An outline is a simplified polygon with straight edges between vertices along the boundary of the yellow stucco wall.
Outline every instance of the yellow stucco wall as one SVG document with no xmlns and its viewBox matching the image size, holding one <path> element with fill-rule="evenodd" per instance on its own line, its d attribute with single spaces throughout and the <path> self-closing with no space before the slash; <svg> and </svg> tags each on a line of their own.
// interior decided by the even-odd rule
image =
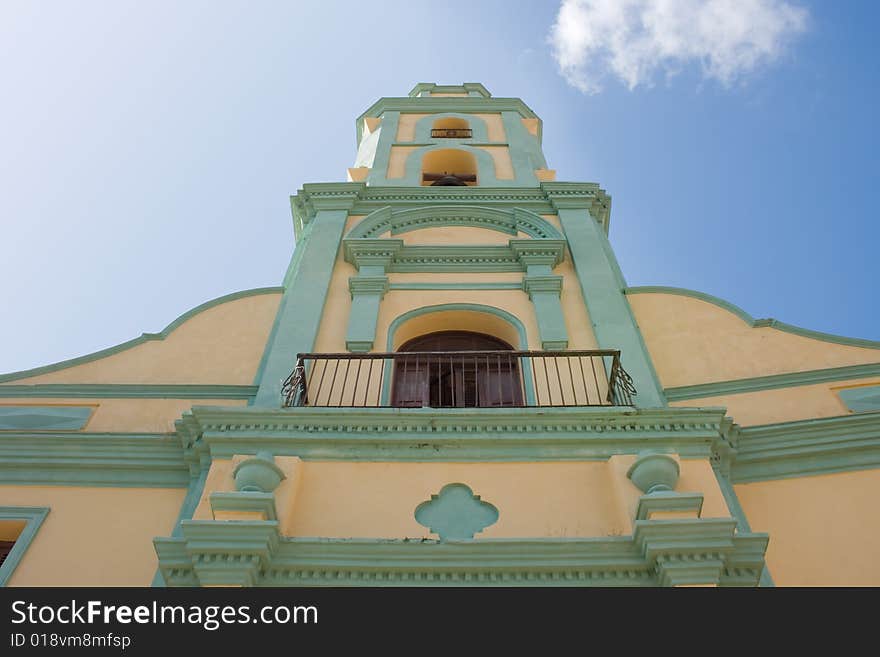
<svg viewBox="0 0 880 657">
<path fill-rule="evenodd" d="M 766 557 L 771 574 L 777 586 L 880 586 L 880 525 L 877 521 L 877 492 L 880 488 L 880 470 L 868 470 L 735 485 L 735 490 L 753 531 L 770 532 L 770 541 Z"/>
<path fill-rule="evenodd" d="M 298 461 L 294 464 L 279 459 L 279 465 L 289 473 L 293 464 L 298 468 L 276 490 L 276 504 L 283 535 L 317 537 L 436 538 L 414 518 L 415 508 L 449 483 L 463 483 L 499 510 L 499 520 L 474 538 L 555 537 L 595 537 L 630 534 L 640 492 L 624 475 L 636 456 L 620 456 L 608 461 L 508 463 L 419 463 Z M 681 476 L 678 490 L 703 492 L 705 498 L 702 517 L 730 517 L 708 461 L 681 461 Z M 215 461 L 194 518 L 207 520 L 212 517 L 208 499 L 212 490 L 233 490 L 232 470 L 234 461 Z"/>
<path fill-rule="evenodd" d="M 669 405 L 680 407 L 691 406 L 699 407 L 712 406 L 722 406 L 727 408 L 727 413 L 739 424 L 744 426 L 777 423 L 813 418 L 847 415 L 852 413 L 841 400 L 836 391 L 842 387 L 857 385 L 880 385 L 880 378 L 870 378 L 802 386 L 766 390 L 755 392 L 718 396 L 673 402 Z"/>
<path fill-rule="evenodd" d="M 419 148 L 414 146 L 393 146 L 390 151 L 389 160 L 386 177 L 392 179 L 404 178 L 406 171 L 406 162 L 411 153 Z"/>
<path fill-rule="evenodd" d="M 172 529 L 186 493 L 186 489 L 53 487 L 49 486 L 0 486 L 0 504 L 12 506 L 46 506 L 52 508 L 8 583 L 12 586 L 149 586 L 156 572 L 157 558 L 151 540 L 156 536 L 167 536 Z"/>
<path fill-rule="evenodd" d="M 706 301 L 681 295 L 658 293 L 640 293 L 627 296 L 642 332 L 662 385 L 672 387 L 842 366 L 880 362 L 880 350 L 839 344 L 808 338 L 769 327 L 752 328 L 735 314 Z"/>
<path fill-rule="evenodd" d="M 281 293 L 248 296 L 214 306 L 190 318 L 170 333 L 166 339 L 146 342 L 109 356 L 56 371 L 8 382 L 12 384 L 61 383 L 102 383 L 229 384 L 252 385 L 280 301 Z"/>
<path fill-rule="evenodd" d="M 513 180 L 515 176 L 508 146 L 492 146 L 490 147 L 476 147 L 487 152 L 492 156 L 494 162 L 495 174 L 496 179 L 501 180 Z"/>
</svg>

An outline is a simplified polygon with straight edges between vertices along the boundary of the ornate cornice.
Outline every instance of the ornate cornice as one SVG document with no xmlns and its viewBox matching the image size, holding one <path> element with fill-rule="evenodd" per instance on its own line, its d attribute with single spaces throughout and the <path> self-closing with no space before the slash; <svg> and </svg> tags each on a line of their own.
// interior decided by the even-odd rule
<svg viewBox="0 0 880 657">
<path fill-rule="evenodd" d="M 735 534 L 735 520 L 637 521 L 633 537 L 451 540 L 447 541 L 395 539 L 328 539 L 288 538 L 280 535 L 276 521 L 182 521 L 182 537 L 154 539 L 160 569 L 168 586 L 190 586 L 208 584 L 282 586 L 296 585 L 487 586 L 522 585 L 601 586 L 643 586 L 697 583 L 757 586 L 767 543 L 766 534 Z"/>
<path fill-rule="evenodd" d="M 679 453 L 683 458 L 709 458 L 718 443 L 724 441 L 729 422 L 721 409 L 662 409 L 546 407 L 511 409 L 439 409 L 358 408 L 344 409 L 303 407 L 274 410 L 254 407 L 195 407 L 176 424 L 194 474 L 213 458 L 228 458 L 237 453 L 251 453 L 259 447 L 275 454 L 334 460 L 413 461 L 440 461 L 591 460 L 648 449 Z"/>
<path fill-rule="evenodd" d="M 73 432 L 5 432 L 0 432 L 0 484 L 13 484 L 150 487 L 187 487 L 190 481 L 190 473 L 179 438 L 173 434 L 128 433 L 124 434 Z"/>
<path fill-rule="evenodd" d="M 557 207 L 574 207 L 588 209 L 607 234 L 610 215 L 610 197 L 595 183 L 541 183 L 540 187 L 531 188 L 515 187 L 434 187 L 430 186 L 394 187 L 389 186 L 369 187 L 364 183 L 313 183 L 305 185 L 290 199 L 296 236 L 313 219 L 319 206 L 325 208 L 348 209 L 349 214 L 368 215 L 389 206 L 397 209 L 421 206 L 476 206 L 514 211 L 518 208 L 537 215 L 557 213 Z"/>
<path fill-rule="evenodd" d="M 739 483 L 867 469 L 880 468 L 880 413 L 877 412 L 739 428 L 731 437 L 735 453 L 731 471 L 732 482 Z"/>
</svg>

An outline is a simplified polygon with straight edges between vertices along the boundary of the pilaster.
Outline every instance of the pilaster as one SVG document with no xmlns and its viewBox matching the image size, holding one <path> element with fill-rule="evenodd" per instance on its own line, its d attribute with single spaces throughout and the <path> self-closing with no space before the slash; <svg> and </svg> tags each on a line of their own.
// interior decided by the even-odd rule
<svg viewBox="0 0 880 657">
<path fill-rule="evenodd" d="M 605 233 L 590 212 L 596 196 L 589 194 L 579 194 L 565 183 L 543 183 L 542 188 L 557 211 L 567 239 L 577 277 L 580 284 L 599 348 L 621 350 L 621 363 L 634 380 L 638 392 L 634 399 L 636 405 L 642 408 L 663 407 L 666 401 L 647 350 L 624 293 L 626 286 Z"/>
</svg>

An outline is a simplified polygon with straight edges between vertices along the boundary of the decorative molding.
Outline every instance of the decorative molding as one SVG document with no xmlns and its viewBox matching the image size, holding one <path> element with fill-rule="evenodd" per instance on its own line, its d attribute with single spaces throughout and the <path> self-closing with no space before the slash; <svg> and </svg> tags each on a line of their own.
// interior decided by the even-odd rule
<svg viewBox="0 0 880 657">
<path fill-rule="evenodd" d="M 32 384 L 30 385 L 0 385 L 0 398 L 68 398 L 72 399 L 111 398 L 151 398 L 174 399 L 252 399 L 259 387 L 250 385 L 180 384 Z"/>
<path fill-rule="evenodd" d="M 625 288 L 624 293 L 628 295 L 637 294 L 670 294 L 689 297 L 710 303 L 738 316 L 744 322 L 752 328 L 759 328 L 768 327 L 812 339 L 839 344 L 874 349 L 880 349 L 880 341 L 846 337 L 802 328 L 770 318 L 764 319 L 756 319 L 739 307 L 729 302 L 709 294 L 689 289 L 663 286 L 640 286 Z"/>
<path fill-rule="evenodd" d="M 278 456 L 299 456 L 305 459 L 385 461 L 465 461 L 472 462 L 602 460 L 616 454 L 631 454 L 644 450 L 677 453 L 683 458 L 709 458 L 718 443 L 725 443 L 730 424 L 722 409 L 669 408 L 636 410 L 630 407 L 549 407 L 506 409 L 443 409 L 353 408 L 341 413 L 336 408 L 304 407 L 277 409 L 249 407 L 195 407 L 177 422 L 181 442 L 194 473 L 209 461 L 265 448 Z"/>
<path fill-rule="evenodd" d="M 0 506 L 0 520 L 24 520 L 26 524 L 16 539 L 12 549 L 0 567 L 0 587 L 4 587 L 14 572 L 50 511 L 50 507 L 32 507 Z"/>
<path fill-rule="evenodd" d="M 0 405 L 0 431 L 11 430 L 68 430 L 73 431 L 82 429 L 86 424 L 94 410 L 94 406 L 39 406 L 35 405 L 21 406 L 6 406 Z"/>
<path fill-rule="evenodd" d="M 477 282 L 433 283 L 429 282 L 403 283 L 391 283 L 389 286 L 389 291 L 400 290 L 522 290 L 524 285 L 520 282 L 512 282 Z"/>
<path fill-rule="evenodd" d="M 441 541 L 471 539 L 487 527 L 497 522 L 499 515 L 498 509 L 493 505 L 481 500 L 480 495 L 475 495 L 469 486 L 460 483 L 446 484 L 436 495 L 431 495 L 431 499 L 418 505 L 414 513 L 416 521 L 428 528 L 430 532 L 438 534 Z"/>
<path fill-rule="evenodd" d="M 861 386 L 836 390 L 837 394 L 850 411 L 856 413 L 880 411 L 880 385 L 871 385 L 867 386 Z"/>
<path fill-rule="evenodd" d="M 0 484 L 146 487 L 187 487 L 190 483 L 190 474 L 179 438 L 172 434 L 122 433 L 89 433 L 11 432 L 0 433 Z"/>
<path fill-rule="evenodd" d="M 387 206 L 399 208 L 447 205 L 472 205 L 510 210 L 521 208 L 537 215 L 558 213 L 544 188 L 545 185 L 556 185 L 552 193 L 556 199 L 572 197 L 589 210 L 607 234 L 610 214 L 610 197 L 595 183 L 542 183 L 533 187 L 449 187 L 376 185 L 367 186 L 363 183 L 310 183 L 303 186 L 296 195 L 291 196 L 291 205 L 295 234 L 299 242 L 301 234 L 314 218 L 317 209 L 312 199 L 339 196 L 347 198 L 354 192 L 356 198 L 348 213 L 355 215 L 368 215 Z M 373 168 L 382 167 L 377 155 L 377 161 Z"/>
<path fill-rule="evenodd" d="M 880 412 L 813 419 L 741 428 L 731 433 L 731 439 L 736 450 L 731 473 L 732 483 L 741 483 L 869 469 L 880 468 Z"/>
<path fill-rule="evenodd" d="M 150 341 L 165 340 L 169 334 L 185 322 L 198 314 L 216 306 L 246 297 L 267 294 L 279 294 L 283 292 L 283 288 L 277 287 L 267 287 L 236 292 L 210 300 L 186 312 L 174 320 L 158 333 L 145 333 L 138 337 L 128 341 L 90 354 L 40 367 L 0 375 L 0 383 L 36 376 L 68 368 L 107 357 Z"/>
<path fill-rule="evenodd" d="M 668 401 L 678 401 L 775 389 L 802 386 L 872 377 L 880 377 L 880 363 L 874 364 L 857 365 L 762 376 L 693 385 L 664 388 Z"/>
<path fill-rule="evenodd" d="M 713 519 L 708 520 L 638 521 L 634 537 L 449 540 L 444 542 L 420 539 L 330 539 L 280 537 L 277 521 L 228 522 L 184 521 L 182 538 L 154 538 L 160 569 L 169 586 L 227 585 L 308 586 L 653 586 L 695 582 L 743 586 L 756 586 L 763 564 L 767 535 L 734 533 L 735 520 Z"/>
<path fill-rule="evenodd" d="M 536 239 L 562 239 L 562 235 L 557 228 L 544 218 L 524 208 L 503 209 L 464 205 L 451 206 L 406 208 L 401 210 L 393 210 L 389 205 L 372 212 L 349 231 L 345 238 L 375 238 L 386 232 L 396 235 L 425 228 L 456 226 L 478 227 L 515 236 L 521 231 Z"/>
</svg>

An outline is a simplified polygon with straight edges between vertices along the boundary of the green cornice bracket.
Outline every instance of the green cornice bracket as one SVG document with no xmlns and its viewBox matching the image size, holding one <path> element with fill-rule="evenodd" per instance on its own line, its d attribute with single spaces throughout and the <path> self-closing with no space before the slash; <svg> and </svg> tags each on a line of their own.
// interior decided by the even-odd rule
<svg viewBox="0 0 880 657">
<path fill-rule="evenodd" d="M 0 567 L 0 587 L 6 586 L 13 573 L 21 561 L 30 545 L 50 511 L 50 507 L 34 507 L 0 506 L 0 520 L 10 520 L 25 521 L 25 526 L 17 537 L 13 546 Z"/>
<path fill-rule="evenodd" d="M 637 393 L 633 399 L 639 408 L 653 408 L 666 406 L 666 401 L 650 357 L 623 291 L 625 284 L 606 236 L 597 222 L 584 207 L 573 209 L 562 203 L 557 211 L 565 232 L 574 266 L 599 348 L 621 350 L 621 364 L 633 379 Z M 555 205 L 558 200 L 554 194 L 547 193 Z"/>
<path fill-rule="evenodd" d="M 404 241 L 399 239 L 363 238 L 344 238 L 343 243 L 343 252 L 346 262 L 355 265 L 358 270 L 365 266 L 380 267 L 383 272 L 389 270 L 392 263 L 404 248 Z"/>
<path fill-rule="evenodd" d="M 565 252 L 565 239 L 547 239 L 535 240 L 511 239 L 508 243 L 509 247 L 513 252 L 526 270 L 532 267 L 548 267 L 547 273 L 563 261 Z"/>
</svg>

